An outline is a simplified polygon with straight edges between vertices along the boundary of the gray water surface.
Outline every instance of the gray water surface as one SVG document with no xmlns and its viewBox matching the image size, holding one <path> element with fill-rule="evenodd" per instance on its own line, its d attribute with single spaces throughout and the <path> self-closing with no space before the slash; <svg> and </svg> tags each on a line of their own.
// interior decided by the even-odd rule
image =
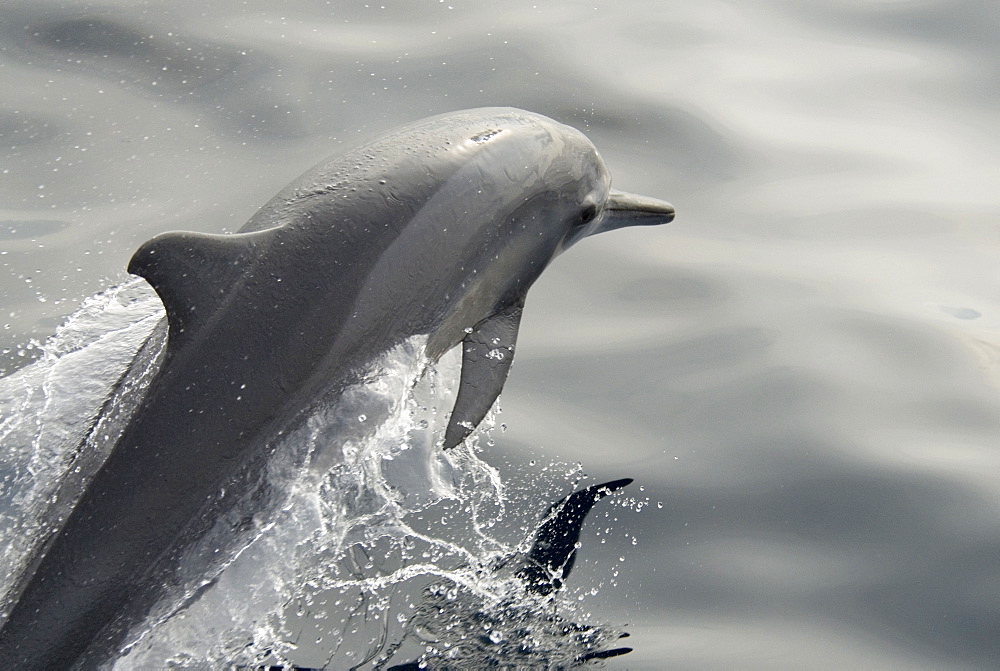
<svg viewBox="0 0 1000 671">
<path fill-rule="evenodd" d="M 996 668 L 1000 663 L 1000 96 L 1000 11 L 994 3 L 916 0 L 793 2 L 554 1 L 196 2 L 63 2 L 8 0 L 0 10 L 0 279 L 2 368 L 15 371 L 83 298 L 125 278 L 125 263 L 138 245 L 162 230 L 234 231 L 285 184 L 339 147 L 409 120 L 469 106 L 512 105 L 548 115 L 584 130 L 599 147 L 621 189 L 671 200 L 679 213 L 670 227 L 622 231 L 588 240 L 557 260 L 533 289 L 524 315 L 516 362 L 502 400 L 506 432 L 496 435 L 495 462 L 516 469 L 532 460 L 579 462 L 596 481 L 633 476 L 650 506 L 620 513 L 605 544 L 586 529 L 573 583 L 582 592 L 617 570 L 617 588 L 592 596 L 591 612 L 630 631 L 633 654 L 608 662 L 608 668 Z"/>
</svg>

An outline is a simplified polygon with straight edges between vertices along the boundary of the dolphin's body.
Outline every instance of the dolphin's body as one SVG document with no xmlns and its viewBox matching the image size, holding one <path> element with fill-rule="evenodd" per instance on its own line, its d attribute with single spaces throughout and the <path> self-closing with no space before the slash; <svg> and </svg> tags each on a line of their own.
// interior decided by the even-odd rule
<svg viewBox="0 0 1000 671">
<path fill-rule="evenodd" d="M 510 108 L 486 108 L 437 116 L 397 129 L 311 170 L 272 199 L 235 235 L 166 233 L 141 246 L 128 267 L 153 285 L 167 309 L 167 341 L 139 406 L 127 419 L 105 461 L 81 491 L 60 530 L 45 544 L 9 601 L 14 603 L 0 633 L 0 668 L 64 669 L 113 656 L 129 626 L 145 616 L 175 575 L 182 557 L 226 509 L 233 490 L 246 487 L 280 437 L 306 418 L 318 395 L 345 389 L 382 353 L 412 336 L 426 336 L 426 354 L 433 360 L 463 340 L 465 344 L 459 392 L 444 441 L 445 449 L 459 444 L 481 420 L 500 392 L 509 368 L 525 293 L 555 255 L 587 234 L 628 225 L 665 223 L 674 217 L 670 204 L 612 191 L 604 163 L 583 133 L 542 116 Z"/>
</svg>

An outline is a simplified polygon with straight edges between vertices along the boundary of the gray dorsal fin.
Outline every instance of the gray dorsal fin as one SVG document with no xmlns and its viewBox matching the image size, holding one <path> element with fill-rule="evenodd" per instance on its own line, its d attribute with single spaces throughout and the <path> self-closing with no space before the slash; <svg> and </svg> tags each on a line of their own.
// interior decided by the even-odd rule
<svg viewBox="0 0 1000 671">
<path fill-rule="evenodd" d="M 513 358 L 518 329 L 523 308 L 523 302 L 519 300 L 478 323 L 463 340 L 463 355 L 460 386 L 454 409 L 445 434 L 444 449 L 449 449 L 458 445 L 469 435 L 485 416 L 501 392 Z"/>
<path fill-rule="evenodd" d="M 143 277 L 155 290 L 164 304 L 169 324 L 168 346 L 176 347 L 211 318 L 222 303 L 237 280 L 245 272 L 248 259 L 252 257 L 254 249 L 270 241 L 274 228 L 258 232 L 227 235 L 219 235 L 185 232 L 166 233 L 149 240 L 138 249 L 129 263 L 128 272 Z"/>
</svg>

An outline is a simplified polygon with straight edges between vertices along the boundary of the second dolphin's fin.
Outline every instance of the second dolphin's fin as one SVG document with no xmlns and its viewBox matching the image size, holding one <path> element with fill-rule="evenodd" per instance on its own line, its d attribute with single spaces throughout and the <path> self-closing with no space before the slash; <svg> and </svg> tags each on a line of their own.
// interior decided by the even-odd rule
<svg viewBox="0 0 1000 671">
<path fill-rule="evenodd" d="M 587 515 L 596 502 L 631 483 L 631 477 L 601 484 L 593 485 L 569 495 L 551 506 L 547 512 L 524 563 L 517 573 L 530 591 L 544 596 L 560 589 L 574 564 L 582 526 Z"/>
<path fill-rule="evenodd" d="M 134 254 L 128 266 L 128 272 L 143 277 L 155 290 L 164 304 L 169 324 L 168 347 L 174 348 L 207 322 L 230 293 L 233 283 L 246 272 L 245 265 L 253 249 L 271 241 L 275 228 L 256 232 L 226 235 L 179 232 L 165 233 L 146 242 Z"/>
<path fill-rule="evenodd" d="M 444 441 L 444 449 L 450 449 L 461 443 L 475 428 L 485 416 L 501 392 L 513 358 L 518 329 L 523 308 L 523 302 L 519 300 L 478 323 L 462 341 L 463 355 L 460 386 L 454 409 L 450 418 Z"/>
</svg>

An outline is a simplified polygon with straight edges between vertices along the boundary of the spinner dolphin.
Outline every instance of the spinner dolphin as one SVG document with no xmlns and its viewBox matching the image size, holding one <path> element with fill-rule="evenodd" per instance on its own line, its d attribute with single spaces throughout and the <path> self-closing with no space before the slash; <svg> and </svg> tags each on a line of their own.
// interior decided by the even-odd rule
<svg viewBox="0 0 1000 671">
<path fill-rule="evenodd" d="M 145 243 L 133 256 L 128 270 L 150 282 L 166 308 L 166 323 L 153 333 L 166 346 L 142 348 L 132 369 L 154 370 L 134 411 L 119 419 L 105 458 L 88 482 L 66 495 L 67 512 L 6 600 L 9 611 L 0 631 L 0 667 L 24 669 L 66 668 L 112 657 L 132 624 L 145 616 L 175 575 L 182 558 L 231 504 L 232 492 L 246 486 L 279 437 L 302 422 L 320 394 L 335 394 L 358 380 L 366 365 L 407 338 L 426 336 L 426 355 L 433 360 L 461 342 L 464 348 L 459 391 L 442 444 L 447 450 L 461 443 L 488 412 L 506 381 L 527 290 L 555 256 L 585 236 L 625 226 L 667 223 L 675 213 L 668 203 L 611 190 L 607 169 L 591 142 L 581 132 L 540 115 L 509 108 L 483 108 L 437 116 L 399 128 L 317 166 L 274 197 L 235 234 L 165 233 Z"/>
</svg>

